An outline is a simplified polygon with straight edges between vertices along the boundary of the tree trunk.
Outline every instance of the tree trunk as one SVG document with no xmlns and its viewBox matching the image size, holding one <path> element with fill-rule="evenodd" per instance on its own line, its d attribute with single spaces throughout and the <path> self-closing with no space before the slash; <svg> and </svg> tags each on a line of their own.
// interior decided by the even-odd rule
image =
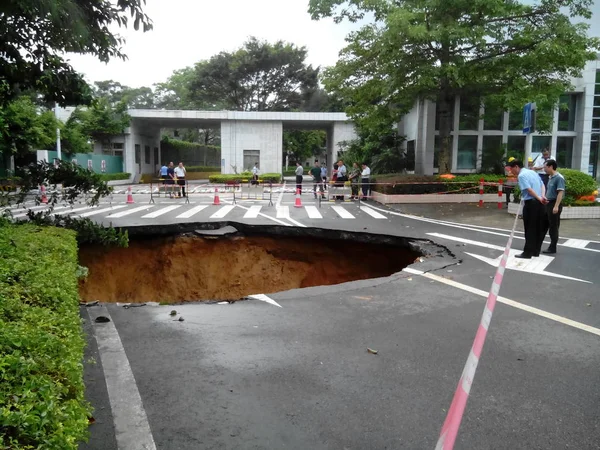
<svg viewBox="0 0 600 450">
<path fill-rule="evenodd" d="M 452 149 L 451 146 L 451 134 L 453 117 L 454 97 L 448 88 L 444 84 L 443 82 L 437 104 L 439 113 L 439 135 L 440 145 L 438 159 L 439 174 L 443 174 L 450 173 L 451 169 L 451 163 L 450 158 Z"/>
</svg>

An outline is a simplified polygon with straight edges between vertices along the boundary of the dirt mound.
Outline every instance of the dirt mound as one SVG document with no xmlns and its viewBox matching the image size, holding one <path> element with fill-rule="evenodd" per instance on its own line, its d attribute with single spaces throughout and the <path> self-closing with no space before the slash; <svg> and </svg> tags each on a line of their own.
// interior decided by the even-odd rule
<svg viewBox="0 0 600 450">
<path fill-rule="evenodd" d="M 296 288 L 336 284 L 349 281 L 387 276 L 397 272 L 413 262 L 420 255 L 407 249 L 392 246 L 310 238 L 283 238 L 261 237 L 207 239 L 196 237 L 178 237 L 130 242 L 129 248 L 84 247 L 80 249 L 80 264 L 89 268 L 89 277 L 80 284 L 81 299 L 86 301 L 97 300 L 108 302 L 143 302 L 150 301 L 169 302 L 235 299 L 251 294 L 276 292 Z"/>
</svg>

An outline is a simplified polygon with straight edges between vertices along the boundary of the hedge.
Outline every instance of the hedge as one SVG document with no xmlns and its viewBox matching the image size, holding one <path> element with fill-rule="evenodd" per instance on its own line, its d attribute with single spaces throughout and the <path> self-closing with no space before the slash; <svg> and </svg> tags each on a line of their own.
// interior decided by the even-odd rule
<svg viewBox="0 0 600 450">
<path fill-rule="evenodd" d="M 478 174 L 458 175 L 454 178 L 450 180 L 441 178 L 437 175 L 415 175 L 393 174 L 388 174 L 384 175 L 376 175 L 372 178 L 372 182 L 376 184 L 372 189 L 378 192 L 386 194 L 426 194 L 458 191 L 466 193 L 478 193 L 477 188 L 482 177 L 486 183 L 496 183 L 501 179 L 505 182 L 506 176 L 486 174 Z M 497 193 L 497 186 L 484 186 L 484 193 Z M 473 189 L 463 191 L 461 190 L 469 187 Z M 428 184 L 430 183 L 440 183 L 438 184 Z"/>
<path fill-rule="evenodd" d="M 186 166 L 186 172 L 215 172 L 219 173 L 221 172 L 221 168 L 217 166 Z"/>
<path fill-rule="evenodd" d="M 101 173 L 100 176 L 102 181 L 123 180 L 128 180 L 132 174 L 128 173 Z"/>
<path fill-rule="evenodd" d="M 88 419 L 92 409 L 84 399 L 83 368 L 82 363 L 85 341 L 83 336 L 78 306 L 77 249 L 74 231 L 31 225 L 14 225 L 4 221 L 0 225 L 0 287 L 0 401 L 0 448 L 19 449 L 77 449 L 79 441 L 87 439 Z"/>
<path fill-rule="evenodd" d="M 249 182 L 252 178 L 252 172 L 244 172 L 241 174 L 225 174 L 213 175 L 209 177 L 210 183 L 216 183 L 218 184 L 231 182 L 240 183 Z M 275 183 L 279 183 L 281 180 L 281 175 L 277 173 L 267 173 L 259 175 L 259 181 L 268 183 L 270 182 Z"/>
</svg>

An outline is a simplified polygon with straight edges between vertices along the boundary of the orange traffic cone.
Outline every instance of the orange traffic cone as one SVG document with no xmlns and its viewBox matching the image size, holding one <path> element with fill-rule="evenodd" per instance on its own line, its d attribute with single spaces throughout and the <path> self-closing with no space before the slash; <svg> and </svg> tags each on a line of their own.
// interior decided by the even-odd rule
<svg viewBox="0 0 600 450">
<path fill-rule="evenodd" d="M 133 199 L 132 193 L 132 189 L 130 185 L 128 189 L 127 199 L 126 203 L 128 204 L 132 204 L 135 203 Z"/>
<path fill-rule="evenodd" d="M 41 203 L 46 204 L 48 203 L 48 201 L 46 193 L 46 189 L 44 185 L 42 185 L 40 186 L 41 198 Z"/>
<path fill-rule="evenodd" d="M 218 188 L 215 188 L 215 193 L 213 205 L 220 205 L 220 199 L 218 193 Z"/>
<path fill-rule="evenodd" d="M 302 206 L 301 199 L 300 189 L 297 189 L 296 191 L 296 195 L 294 207 L 299 208 L 303 207 Z"/>
</svg>

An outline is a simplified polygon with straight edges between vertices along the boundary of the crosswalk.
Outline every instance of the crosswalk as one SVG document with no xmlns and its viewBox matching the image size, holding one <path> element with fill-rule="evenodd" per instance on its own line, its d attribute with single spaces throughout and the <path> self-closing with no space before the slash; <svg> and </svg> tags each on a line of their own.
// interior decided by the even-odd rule
<svg viewBox="0 0 600 450">
<path fill-rule="evenodd" d="M 245 207 L 229 204 L 221 205 L 186 203 L 169 204 L 160 202 L 153 204 L 102 204 L 92 207 L 88 205 L 57 206 L 51 212 L 59 217 L 69 215 L 73 217 L 86 218 L 99 221 L 106 220 L 112 222 L 122 220 L 134 220 L 140 222 L 150 222 L 154 220 L 162 223 L 169 222 L 216 220 L 262 220 L 272 218 L 283 220 L 295 221 L 346 220 L 358 219 L 369 220 L 387 220 L 387 216 L 365 205 L 338 205 L 324 204 L 321 208 L 314 205 L 306 205 L 300 208 L 286 205 L 272 206 L 256 204 Z M 27 209 L 21 209 L 12 208 L 12 215 L 13 219 L 24 219 L 27 215 Z M 40 205 L 29 208 L 37 212 L 48 210 L 48 205 Z"/>
</svg>

